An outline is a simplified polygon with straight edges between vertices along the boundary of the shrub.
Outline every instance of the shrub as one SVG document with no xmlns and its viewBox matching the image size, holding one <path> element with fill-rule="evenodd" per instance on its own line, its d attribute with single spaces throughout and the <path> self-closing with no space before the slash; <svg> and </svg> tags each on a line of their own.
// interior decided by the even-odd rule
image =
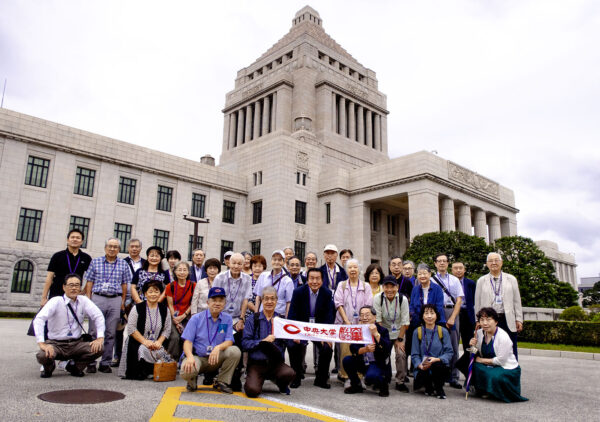
<svg viewBox="0 0 600 422">
<path fill-rule="evenodd" d="M 596 323 L 600 323 L 600 312 L 596 312 L 598 313 L 593 314 L 592 318 L 590 320 L 591 322 Z"/>
<path fill-rule="evenodd" d="M 588 317 L 584 310 L 579 306 L 573 306 L 564 310 L 559 316 L 559 320 L 570 321 L 587 321 Z"/>
<path fill-rule="evenodd" d="M 518 335 L 519 340 L 528 342 L 589 346 L 598 346 L 600 343 L 600 324 L 593 322 L 565 321 L 525 321 L 523 325 L 523 331 Z"/>
</svg>

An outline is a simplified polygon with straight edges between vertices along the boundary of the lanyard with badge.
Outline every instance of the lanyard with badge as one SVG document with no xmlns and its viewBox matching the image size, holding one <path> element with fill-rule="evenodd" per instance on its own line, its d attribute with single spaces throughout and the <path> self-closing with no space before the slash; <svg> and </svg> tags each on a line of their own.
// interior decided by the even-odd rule
<svg viewBox="0 0 600 422">
<path fill-rule="evenodd" d="M 352 287 L 353 286 L 349 285 L 350 297 L 350 304 L 352 305 L 353 311 L 353 324 L 358 324 L 359 316 L 357 308 L 358 292 L 360 281 L 359 281 L 356 288 L 356 294 L 353 299 L 352 291 Z"/>
<path fill-rule="evenodd" d="M 158 307 L 156 308 L 154 322 L 153 322 L 152 318 L 152 314 L 148 305 L 146 303 L 146 308 L 148 317 L 150 322 L 149 339 L 154 341 L 155 340 L 156 340 L 155 334 L 158 327 L 159 311 Z"/>
<path fill-rule="evenodd" d="M 503 303 L 501 294 L 502 280 L 502 273 L 500 273 L 500 276 L 496 284 L 494 284 L 492 275 L 490 278 L 490 281 L 494 295 L 494 304 L 500 305 Z"/>
<path fill-rule="evenodd" d="M 394 318 L 393 316 L 391 327 L 391 331 L 394 332 L 398 331 L 398 328 L 396 324 L 397 310 L 398 296 L 397 294 L 394 300 Z M 386 309 L 388 317 L 387 319 L 389 320 L 390 313 L 388 303 L 389 301 L 386 296 L 385 301 Z"/>
<path fill-rule="evenodd" d="M 429 340 L 429 342 L 427 342 L 427 334 L 425 330 L 425 329 L 424 325 L 423 327 L 425 342 L 425 351 L 423 359 L 423 361 L 427 360 L 425 359 L 430 356 L 430 352 L 432 345 L 434 336 L 435 328 L 431 330 L 431 334 Z"/>
<path fill-rule="evenodd" d="M 75 267 L 73 268 L 72 269 L 71 264 L 69 256 L 69 251 L 67 251 L 66 258 L 67 256 L 67 261 L 69 269 L 69 273 L 71 274 L 76 272 L 78 265 L 80 261 L 81 256 L 82 255 L 78 254 L 79 255 L 75 264 Z"/>
<path fill-rule="evenodd" d="M 116 268 L 117 264 L 117 260 L 115 259 L 112 271 L 110 273 L 106 279 L 104 280 L 103 285 L 106 286 L 109 284 L 112 277 Z M 105 267 L 107 262 L 108 261 L 104 260 L 103 265 L 103 273 L 106 274 L 107 272 Z"/>
<path fill-rule="evenodd" d="M 74 316 L 72 322 L 69 317 L 70 317 L 69 312 L 67 308 L 68 306 L 67 301 L 65 301 L 66 307 L 65 307 L 67 314 L 67 322 L 69 327 L 67 335 L 70 337 L 73 336 L 73 331 L 72 326 L 75 321 L 75 317 Z M 78 303 L 77 300 L 75 300 L 74 313 L 77 314 Z"/>
<path fill-rule="evenodd" d="M 275 282 L 275 278 L 274 271 L 271 271 L 271 280 L 272 286 L 274 289 L 275 287 L 278 295 L 279 291 L 279 290 L 281 286 L 280 283 L 284 275 L 284 274 L 283 270 L 282 270 L 278 279 Z"/>
<path fill-rule="evenodd" d="M 330 283 L 331 289 L 329 289 L 333 291 L 335 286 L 335 281 L 336 267 L 334 263 L 334 267 L 332 271 L 330 273 L 328 266 L 327 268 L 327 272 Z"/>
<path fill-rule="evenodd" d="M 214 333 L 211 339 L 209 324 L 209 318 L 212 318 L 208 310 L 206 310 L 206 317 L 207 339 L 209 343 L 209 344 L 206 348 L 206 352 L 210 354 L 214 347 L 213 341 L 214 342 L 218 332 L 219 328 L 219 324 L 216 324 L 216 328 Z"/>
<path fill-rule="evenodd" d="M 228 306 L 228 312 L 229 314 L 233 314 L 235 307 L 235 301 L 239 292 L 242 282 L 241 273 L 240 276 L 240 282 L 238 283 L 238 287 L 236 291 L 234 296 L 231 299 L 226 301 L 230 302 Z M 228 275 L 228 288 L 227 295 L 231 294 L 232 291 L 230 283 L 231 283 L 231 279 Z"/>
</svg>

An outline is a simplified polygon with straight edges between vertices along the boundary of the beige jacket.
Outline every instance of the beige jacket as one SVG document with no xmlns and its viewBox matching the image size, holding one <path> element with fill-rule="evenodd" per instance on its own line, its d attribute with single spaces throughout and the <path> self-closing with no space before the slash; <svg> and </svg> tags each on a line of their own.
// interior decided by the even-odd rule
<svg viewBox="0 0 600 422">
<path fill-rule="evenodd" d="M 516 278 L 508 273 L 502 272 L 502 279 L 501 292 L 508 328 L 513 332 L 517 332 L 516 321 L 523 322 L 523 317 L 520 292 Z M 491 274 L 489 273 L 478 279 L 476 286 L 475 299 L 475 310 L 476 314 L 482 307 L 492 307 L 494 299 L 494 293 L 490 282 Z"/>
</svg>

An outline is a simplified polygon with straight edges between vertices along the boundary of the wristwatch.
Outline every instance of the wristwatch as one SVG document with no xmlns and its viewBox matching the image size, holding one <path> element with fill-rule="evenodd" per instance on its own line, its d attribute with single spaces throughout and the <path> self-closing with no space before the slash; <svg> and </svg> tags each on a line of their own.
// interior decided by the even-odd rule
<svg viewBox="0 0 600 422">
<path fill-rule="evenodd" d="M 398 337 L 396 340 L 396 341 L 401 342 L 405 341 L 404 340 L 402 337 Z"/>
</svg>

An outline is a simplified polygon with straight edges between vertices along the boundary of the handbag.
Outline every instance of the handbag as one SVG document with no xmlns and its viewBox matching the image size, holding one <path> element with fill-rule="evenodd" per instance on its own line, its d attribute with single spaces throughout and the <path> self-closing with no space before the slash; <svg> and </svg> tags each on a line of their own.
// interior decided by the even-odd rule
<svg viewBox="0 0 600 422">
<path fill-rule="evenodd" d="M 78 319 L 70 304 L 67 304 L 67 305 L 75 320 L 79 325 L 82 330 L 81 340 L 85 342 L 90 342 L 94 340 L 92 336 L 86 332 L 82 325 Z"/>
<path fill-rule="evenodd" d="M 154 362 L 153 375 L 153 380 L 156 382 L 164 382 L 173 381 L 176 379 L 177 371 L 177 361 L 166 362 L 162 361 Z"/>
</svg>

